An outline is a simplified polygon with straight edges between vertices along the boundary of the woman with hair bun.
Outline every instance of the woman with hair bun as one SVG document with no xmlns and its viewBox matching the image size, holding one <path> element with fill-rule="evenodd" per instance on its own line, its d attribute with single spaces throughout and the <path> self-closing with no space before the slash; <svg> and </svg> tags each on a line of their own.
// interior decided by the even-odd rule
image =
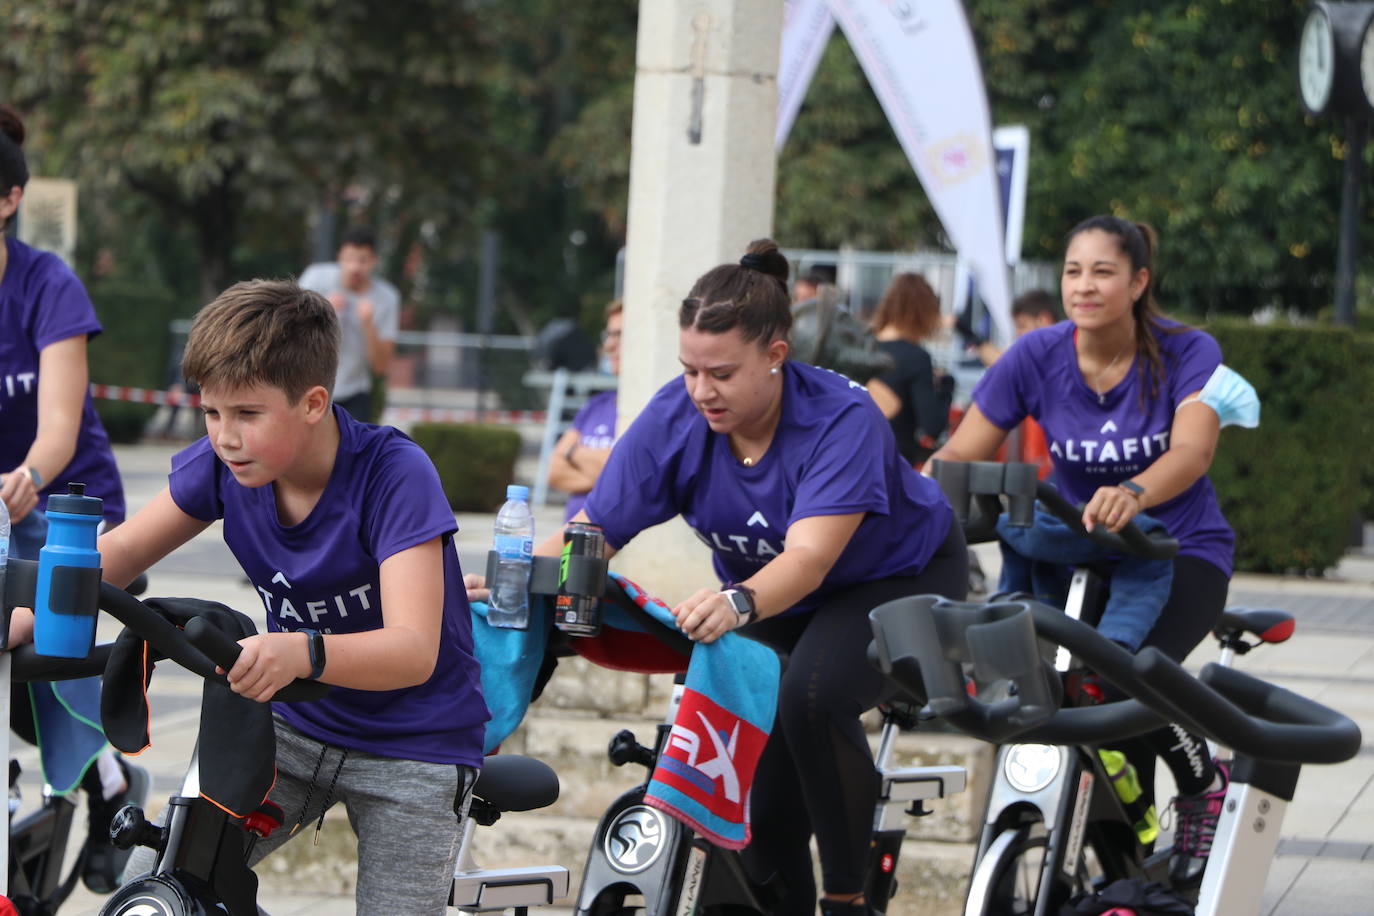
<svg viewBox="0 0 1374 916">
<path fill-rule="evenodd" d="M 112 526 L 124 520 L 124 493 L 110 444 L 88 391 L 87 341 L 102 330 L 81 280 L 56 256 L 33 248 L 6 234 L 0 241 L 0 423 L 0 494 L 13 522 L 10 553 L 20 558 L 35 559 L 46 535 L 45 501 L 52 492 L 65 493 L 67 481 L 85 482 L 88 494 L 103 499 L 104 525 Z M 116 850 L 108 840 L 110 818 L 128 801 L 141 804 L 147 788 L 147 771 L 127 764 L 106 748 L 94 766 L 86 766 L 93 751 L 80 750 L 82 766 L 73 770 L 92 799 L 82 879 L 91 890 L 102 894 L 115 890 L 126 853 Z M 17 213 L 29 176 L 23 145 L 25 132 L 22 120 L 12 107 L 0 104 L 0 235 Z M 99 681 L 67 681 L 61 688 L 61 707 L 76 706 L 99 720 Z M 16 614 L 9 638 L 11 646 L 30 641 L 32 616 Z M 35 719 L 28 711 L 11 719 L 18 730 Z M 105 738 L 96 733 L 86 737 L 102 746 Z"/>
<path fill-rule="evenodd" d="M 1040 423 L 1048 440 L 1057 484 L 1071 502 L 1085 504 L 1083 522 L 1117 531 L 1142 511 L 1163 523 L 1180 543 L 1165 604 L 1138 646 L 1154 646 L 1179 662 L 1206 637 L 1223 612 L 1232 568 L 1234 537 L 1207 474 L 1223 424 L 1256 425 L 1259 405 L 1249 384 L 1223 364 L 1219 344 L 1205 332 L 1163 317 L 1153 296 L 1155 232 L 1148 226 L 1112 216 L 1097 216 L 1080 223 L 1069 232 L 1061 278 L 1061 296 L 1068 321 L 1025 333 L 993 364 L 972 391 L 972 404 L 954 435 L 932 458 L 966 461 L 991 460 L 1009 431 L 1029 415 Z M 1195 885 L 1202 880 L 1229 774 L 1212 760 L 1204 739 L 1172 725 L 1135 741 L 1126 749 L 1148 797 L 1153 795 L 1155 754 L 1164 758 L 1177 782 L 1175 843 L 1170 877 L 1175 886 Z"/>
<path fill-rule="evenodd" d="M 718 582 L 702 588 L 674 609 L 677 625 L 691 639 L 709 643 L 732 629 L 789 653 L 780 686 L 777 721 L 755 774 L 751 802 L 753 838 L 745 857 L 755 881 L 781 876 L 787 895 L 772 912 L 788 916 L 815 913 L 817 903 L 808 840 L 817 838 L 823 874 L 822 914 L 869 914 L 862 891 L 878 787 L 872 754 L 859 715 L 876 704 L 884 680 L 866 660 L 869 609 L 895 598 L 929 592 L 962 599 L 968 578 L 963 533 L 937 484 L 917 474 L 899 452 L 889 424 L 864 389 L 841 375 L 789 360 L 788 262 L 771 240 L 753 242 L 738 263 L 717 266 L 697 280 L 679 310 L 681 376 L 664 384 L 619 440 L 578 519 L 602 526 L 609 548 L 620 549 L 642 530 L 680 514 L 711 549 Z"/>
</svg>

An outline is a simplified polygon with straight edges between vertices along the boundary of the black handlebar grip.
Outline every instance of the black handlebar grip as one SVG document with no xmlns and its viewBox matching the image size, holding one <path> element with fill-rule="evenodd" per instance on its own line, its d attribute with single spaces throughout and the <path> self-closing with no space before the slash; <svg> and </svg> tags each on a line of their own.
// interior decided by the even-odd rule
<svg viewBox="0 0 1374 916">
<path fill-rule="evenodd" d="M 9 652 L 12 664 L 11 679 L 19 682 L 68 680 L 103 675 L 113 643 L 96 645 L 85 658 L 72 659 L 38 655 L 32 644 L 20 645 Z"/>
<path fill-rule="evenodd" d="M 1191 677 L 1180 665 L 1151 646 L 1136 656 L 1135 671 L 1177 707 L 1186 708 L 1200 731 L 1244 754 L 1280 763 L 1337 763 L 1352 758 L 1361 745 L 1359 726 L 1345 716 L 1325 706 L 1240 671 L 1209 663 L 1202 673 L 1206 684 Z"/>
<path fill-rule="evenodd" d="M 1058 745 L 1091 744 L 1122 740 L 1151 732 L 1168 724 L 1169 719 L 1137 700 L 1129 699 L 1094 706 L 1072 707 L 1059 710 L 1048 722 L 1019 733 L 1015 739 L 1020 742 L 1033 742 Z"/>
<path fill-rule="evenodd" d="M 184 630 L 187 640 L 217 665 L 227 671 L 232 668 L 242 651 L 242 647 L 226 633 L 200 617 L 192 617 L 187 622 Z"/>
<path fill-rule="evenodd" d="M 1053 486 L 1041 481 L 1037 488 L 1036 498 L 1046 510 L 1058 518 L 1074 532 L 1115 553 L 1131 554 L 1153 559 L 1170 559 L 1176 555 L 1179 547 L 1178 541 L 1161 531 L 1146 535 L 1134 521 L 1130 522 L 1118 533 L 1110 532 L 1105 526 L 1097 525 L 1090 531 L 1083 526 L 1082 519 L 1083 507 L 1073 505 Z"/>
<path fill-rule="evenodd" d="M 187 621 L 184 632 L 187 641 L 203 653 L 217 665 L 227 671 L 232 668 L 242 650 L 241 646 L 226 633 L 200 617 L 192 617 Z M 271 698 L 275 701 L 284 702 L 309 701 L 319 699 L 329 692 L 329 686 L 314 680 L 297 679 L 282 688 Z M 216 675 L 212 678 L 223 682 L 223 677 Z"/>
</svg>

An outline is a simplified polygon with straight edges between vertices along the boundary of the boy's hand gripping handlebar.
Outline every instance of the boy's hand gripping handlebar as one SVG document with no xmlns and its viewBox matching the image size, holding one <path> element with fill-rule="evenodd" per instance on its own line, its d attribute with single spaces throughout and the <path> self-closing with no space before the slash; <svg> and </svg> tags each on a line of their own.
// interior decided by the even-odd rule
<svg viewBox="0 0 1374 916">
<path fill-rule="evenodd" d="M 206 623 L 193 618 L 184 632 L 124 590 L 102 581 L 97 596 L 98 607 L 118 620 L 149 643 L 155 659 L 168 658 L 205 679 L 227 684 L 226 678 L 215 671 L 216 664 L 228 671 L 241 648 L 228 635 Z M 85 659 L 67 659 L 37 655 L 31 644 L 11 650 L 13 678 L 20 680 L 63 680 L 102 674 L 110 651 L 110 644 L 95 647 Z M 10 611 L 17 606 L 31 607 L 37 578 L 37 562 L 9 558 L 3 584 L 3 625 L 7 630 Z M 328 686 L 315 681 L 299 679 L 278 692 L 273 699 L 280 701 L 301 701 L 321 698 L 329 691 Z M 189 638 L 193 632 L 200 632 L 200 643 Z"/>
</svg>

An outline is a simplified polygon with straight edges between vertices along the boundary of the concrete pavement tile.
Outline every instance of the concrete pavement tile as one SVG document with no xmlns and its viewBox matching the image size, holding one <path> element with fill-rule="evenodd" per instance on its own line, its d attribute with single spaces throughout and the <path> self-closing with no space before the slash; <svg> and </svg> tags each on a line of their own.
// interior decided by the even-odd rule
<svg viewBox="0 0 1374 916">
<path fill-rule="evenodd" d="M 1259 913 L 1272 915 L 1277 905 L 1289 892 L 1306 867 L 1308 860 L 1305 856 L 1286 856 L 1280 855 L 1274 859 L 1270 866 Z"/>
<path fill-rule="evenodd" d="M 1374 865 L 1335 859 L 1309 859 L 1285 893 L 1266 912 L 1267 916 L 1309 916 L 1319 913 L 1329 916 L 1367 916 L 1371 909 L 1371 901 L 1374 897 Z"/>
<path fill-rule="evenodd" d="M 259 901 L 260 907 L 272 916 L 353 916 L 355 909 L 354 898 L 350 896 L 327 896 L 303 894 L 276 894 L 263 894 Z"/>
<path fill-rule="evenodd" d="M 1306 767 L 1301 773 L 1297 790 L 1286 812 L 1282 829 L 1282 836 L 1306 839 L 1371 840 L 1374 836 L 1371 818 L 1374 814 L 1374 759 L 1361 756 L 1340 765 Z"/>
</svg>

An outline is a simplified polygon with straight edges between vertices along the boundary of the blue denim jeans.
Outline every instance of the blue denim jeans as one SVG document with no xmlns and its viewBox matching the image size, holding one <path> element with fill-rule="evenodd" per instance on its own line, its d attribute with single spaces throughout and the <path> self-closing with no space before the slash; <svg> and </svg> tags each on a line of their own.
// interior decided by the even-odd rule
<svg viewBox="0 0 1374 916">
<path fill-rule="evenodd" d="M 46 517 L 42 511 L 36 507 L 23 520 L 12 526 L 10 542 L 10 555 L 21 559 L 37 560 L 39 552 L 45 541 L 48 527 Z"/>
</svg>

